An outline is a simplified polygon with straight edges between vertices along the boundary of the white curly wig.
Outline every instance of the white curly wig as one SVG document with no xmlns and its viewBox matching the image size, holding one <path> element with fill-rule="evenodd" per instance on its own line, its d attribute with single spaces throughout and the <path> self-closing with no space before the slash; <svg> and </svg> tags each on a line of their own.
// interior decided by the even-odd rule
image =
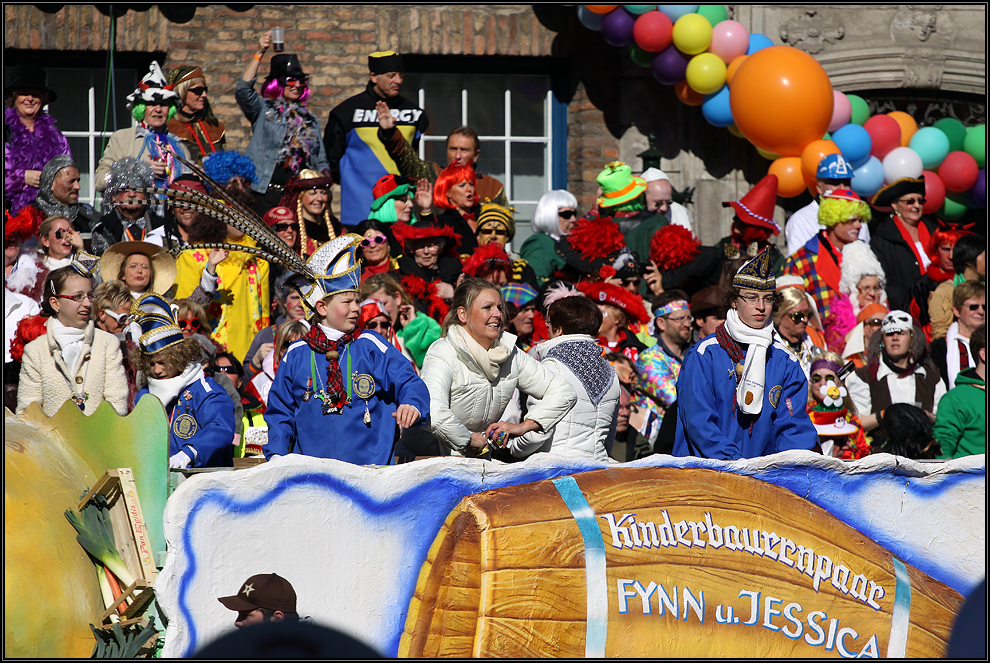
<svg viewBox="0 0 990 663">
<path fill-rule="evenodd" d="M 854 241 L 844 246 L 842 250 L 843 255 L 839 291 L 849 297 L 855 313 L 858 314 L 860 307 L 857 295 L 857 286 L 864 277 L 875 276 L 879 279 L 882 290 L 879 303 L 886 305 L 887 301 L 885 272 L 869 245 L 862 241 Z"/>
</svg>

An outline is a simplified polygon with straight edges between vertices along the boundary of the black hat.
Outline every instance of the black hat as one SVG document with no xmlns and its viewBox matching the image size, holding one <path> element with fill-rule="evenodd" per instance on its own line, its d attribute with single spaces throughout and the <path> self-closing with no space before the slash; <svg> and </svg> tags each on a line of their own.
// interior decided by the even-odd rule
<svg viewBox="0 0 990 663">
<path fill-rule="evenodd" d="M 269 78 L 277 78 L 282 82 L 287 76 L 298 77 L 303 77 L 307 76 L 302 69 L 297 54 L 289 53 L 274 55 L 271 60 Z"/>
<path fill-rule="evenodd" d="M 916 194 L 925 195 L 925 182 L 923 174 L 920 178 L 900 178 L 880 189 L 869 202 L 873 207 L 888 207 L 900 198 L 909 194 Z"/>
<path fill-rule="evenodd" d="M 369 71 L 374 74 L 383 74 L 393 72 L 404 73 L 404 67 L 401 55 L 393 51 L 376 51 L 368 55 L 368 63 Z"/>
<path fill-rule="evenodd" d="M 49 96 L 49 103 L 56 101 L 57 95 L 54 91 L 47 87 L 47 74 L 43 68 L 35 66 L 22 64 L 16 66 L 12 73 L 12 78 L 10 84 L 4 89 L 4 96 L 7 97 L 13 92 L 17 90 L 40 90 L 46 92 Z"/>
</svg>

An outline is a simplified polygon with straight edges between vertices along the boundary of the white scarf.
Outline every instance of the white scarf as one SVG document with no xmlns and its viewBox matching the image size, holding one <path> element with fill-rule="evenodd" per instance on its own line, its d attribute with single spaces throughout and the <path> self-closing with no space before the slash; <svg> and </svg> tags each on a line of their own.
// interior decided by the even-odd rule
<svg viewBox="0 0 990 663">
<path fill-rule="evenodd" d="M 79 368 L 76 363 L 84 347 L 86 329 L 68 327 L 53 317 L 50 322 L 53 337 L 61 352 L 66 369 L 70 371 L 69 379 L 77 373 Z"/>
<path fill-rule="evenodd" d="M 148 377 L 148 388 L 150 393 L 158 398 L 167 409 L 172 400 L 176 399 L 184 388 L 203 377 L 203 370 L 201 365 L 198 361 L 191 364 L 178 376 L 172 378 L 158 379 Z"/>
<path fill-rule="evenodd" d="M 726 329 L 731 337 L 740 344 L 748 345 L 742 374 L 739 380 L 736 392 L 737 405 L 746 414 L 756 415 L 761 414 L 764 394 L 767 350 L 773 342 L 773 331 L 772 320 L 769 316 L 763 329 L 755 329 L 741 322 L 735 309 L 728 309 L 725 323 Z"/>
<path fill-rule="evenodd" d="M 947 353 L 946 359 L 947 371 L 947 390 L 955 386 L 955 380 L 960 371 L 961 357 L 959 346 L 959 340 L 966 346 L 969 362 L 969 367 L 975 366 L 975 362 L 969 347 L 969 339 L 961 337 L 958 328 L 959 328 L 958 321 L 954 321 L 948 329 L 945 337 Z"/>
<path fill-rule="evenodd" d="M 462 326 L 454 324 L 450 326 L 446 336 L 451 337 L 467 351 L 478 366 L 490 381 L 496 380 L 502 363 L 510 356 L 512 349 L 503 345 L 501 336 L 489 350 L 485 350 Z"/>
</svg>

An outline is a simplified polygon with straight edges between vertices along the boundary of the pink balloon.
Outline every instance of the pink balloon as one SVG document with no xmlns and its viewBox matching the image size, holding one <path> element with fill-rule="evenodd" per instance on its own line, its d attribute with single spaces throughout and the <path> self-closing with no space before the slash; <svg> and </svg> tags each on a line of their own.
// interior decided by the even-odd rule
<svg viewBox="0 0 990 663">
<path fill-rule="evenodd" d="M 837 90 L 833 90 L 833 97 L 834 97 L 832 117 L 828 129 L 830 133 L 835 131 L 849 123 L 851 119 L 852 111 L 851 103 L 845 94 Z"/>
<path fill-rule="evenodd" d="M 749 34 L 743 25 L 733 20 L 726 20 L 720 22 L 713 27 L 712 38 L 708 51 L 718 56 L 727 64 L 737 57 L 745 54 L 749 45 Z"/>
</svg>

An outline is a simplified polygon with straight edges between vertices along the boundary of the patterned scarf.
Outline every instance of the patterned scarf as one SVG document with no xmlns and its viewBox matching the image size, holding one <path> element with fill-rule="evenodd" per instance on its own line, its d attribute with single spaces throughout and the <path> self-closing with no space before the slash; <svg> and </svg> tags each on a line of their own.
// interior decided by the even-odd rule
<svg viewBox="0 0 990 663">
<path fill-rule="evenodd" d="M 716 338 L 720 346 L 729 356 L 731 360 L 737 364 L 745 360 L 745 352 L 737 341 L 730 336 L 723 321 L 716 329 Z"/>
<path fill-rule="evenodd" d="M 278 163 L 282 163 L 287 170 L 296 173 L 310 165 L 310 150 L 319 138 L 318 134 L 313 129 L 315 117 L 309 109 L 301 103 L 287 101 L 283 99 L 277 110 L 286 125 L 286 134 L 276 158 Z"/>
<path fill-rule="evenodd" d="M 146 130 L 141 150 L 138 156 L 139 158 L 147 152 L 150 159 L 165 162 L 166 168 L 164 176 L 154 176 L 155 186 L 166 188 L 171 184 L 174 179 L 183 173 L 183 167 L 166 148 L 167 147 L 179 154 L 183 154 L 179 139 L 168 131 L 167 124 L 163 124 L 159 127 L 152 127 L 142 121 L 140 126 Z"/>
<path fill-rule="evenodd" d="M 330 341 L 326 336 L 318 324 L 313 324 L 308 334 L 301 338 L 315 351 L 324 354 L 328 361 L 326 391 L 331 401 L 329 405 L 340 408 L 344 406 L 348 400 L 340 367 L 339 357 L 345 346 L 352 341 L 360 336 L 361 330 L 357 329 L 343 336 L 337 341 Z"/>
</svg>

